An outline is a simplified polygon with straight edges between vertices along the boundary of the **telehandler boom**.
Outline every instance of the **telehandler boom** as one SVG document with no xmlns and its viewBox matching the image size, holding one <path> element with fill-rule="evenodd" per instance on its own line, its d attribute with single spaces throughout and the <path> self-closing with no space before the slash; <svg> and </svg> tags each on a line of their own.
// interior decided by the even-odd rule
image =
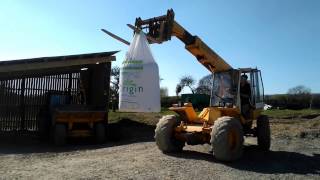
<svg viewBox="0 0 320 180">
<path fill-rule="evenodd" d="M 188 31 L 184 29 L 181 25 L 174 20 L 174 12 L 172 9 L 167 11 L 167 15 L 152 18 L 144 20 L 143 21 L 140 17 L 136 19 L 135 25 L 137 28 L 142 30 L 147 29 L 148 31 L 147 35 L 155 40 L 156 43 L 161 43 L 165 41 L 171 40 L 171 36 L 175 36 L 185 44 L 185 48 L 193 55 L 197 58 L 198 61 L 206 67 L 209 71 L 214 72 L 227 71 L 233 68 L 216 53 L 202 41 L 199 37 L 191 35 Z"/>
</svg>

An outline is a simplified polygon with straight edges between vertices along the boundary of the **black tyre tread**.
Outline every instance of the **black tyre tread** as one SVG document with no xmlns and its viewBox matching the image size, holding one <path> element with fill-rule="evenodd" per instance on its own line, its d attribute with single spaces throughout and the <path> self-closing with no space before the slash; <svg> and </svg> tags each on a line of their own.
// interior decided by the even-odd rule
<svg viewBox="0 0 320 180">
<path fill-rule="evenodd" d="M 269 121 L 268 116 L 262 115 L 258 117 L 257 122 L 257 137 L 258 147 L 262 150 L 268 151 L 270 149 L 271 139 L 271 135 Z"/>
<path fill-rule="evenodd" d="M 243 141 L 244 143 L 243 130 L 242 125 L 238 119 L 231 117 L 225 116 L 217 119 L 214 123 L 211 134 L 211 138 L 210 142 L 212 146 L 214 155 L 218 160 L 225 161 L 232 161 L 238 159 L 242 156 L 243 150 Z M 228 144 L 227 140 L 228 130 L 233 127 L 236 129 L 239 134 L 238 144 L 235 151 L 231 152 L 228 148 Z"/>
<path fill-rule="evenodd" d="M 54 144 L 58 146 L 62 146 L 66 144 L 66 140 L 67 132 L 66 126 L 63 124 L 56 124 L 54 128 Z"/>
<path fill-rule="evenodd" d="M 185 142 L 182 142 L 175 139 L 174 138 L 173 136 L 174 128 L 179 125 L 179 121 L 177 119 L 174 115 L 168 115 L 162 117 L 157 124 L 155 131 L 155 135 L 154 137 L 157 145 L 160 150 L 165 153 L 174 152 L 178 152 L 182 150 L 185 144 Z"/>
<path fill-rule="evenodd" d="M 96 122 L 94 131 L 95 133 L 95 139 L 97 143 L 101 143 L 105 142 L 106 138 L 106 128 L 104 124 L 105 123 L 103 123 L 99 122 L 101 123 L 97 123 Z"/>
</svg>

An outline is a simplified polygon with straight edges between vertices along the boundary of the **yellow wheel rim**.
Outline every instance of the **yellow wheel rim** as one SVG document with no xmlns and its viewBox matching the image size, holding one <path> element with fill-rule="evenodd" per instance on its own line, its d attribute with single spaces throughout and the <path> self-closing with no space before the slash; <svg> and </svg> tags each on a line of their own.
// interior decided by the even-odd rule
<svg viewBox="0 0 320 180">
<path fill-rule="evenodd" d="M 237 142 L 239 138 L 239 136 L 236 129 L 232 128 L 234 129 L 230 129 L 228 133 L 228 142 L 229 148 L 232 152 L 233 151 L 236 149 L 238 142 Z"/>
</svg>

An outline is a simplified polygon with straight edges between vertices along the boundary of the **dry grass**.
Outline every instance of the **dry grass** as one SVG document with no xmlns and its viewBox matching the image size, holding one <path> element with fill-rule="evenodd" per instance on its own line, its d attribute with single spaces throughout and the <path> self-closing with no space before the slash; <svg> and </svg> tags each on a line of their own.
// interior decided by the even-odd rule
<svg viewBox="0 0 320 180">
<path fill-rule="evenodd" d="M 315 138 L 320 137 L 320 117 L 315 117 L 317 118 L 309 119 L 298 118 L 286 119 L 271 119 L 270 123 L 272 132 L 272 135 L 278 137 L 294 137 L 307 138 L 305 137 Z"/>
<path fill-rule="evenodd" d="M 314 116 L 320 115 L 320 109 L 311 109 L 293 110 L 286 109 L 282 110 L 276 109 L 270 109 L 272 110 L 267 110 L 262 113 L 269 116 L 273 118 L 290 119 L 299 117 L 303 117 Z"/>
<path fill-rule="evenodd" d="M 135 121 L 141 122 L 150 125 L 155 125 L 162 116 L 167 115 L 171 115 L 177 114 L 174 112 L 164 108 L 158 113 L 136 113 L 118 112 L 114 112 L 110 111 L 109 114 L 109 122 L 112 123 L 117 122 L 123 119 L 129 119 Z"/>
</svg>

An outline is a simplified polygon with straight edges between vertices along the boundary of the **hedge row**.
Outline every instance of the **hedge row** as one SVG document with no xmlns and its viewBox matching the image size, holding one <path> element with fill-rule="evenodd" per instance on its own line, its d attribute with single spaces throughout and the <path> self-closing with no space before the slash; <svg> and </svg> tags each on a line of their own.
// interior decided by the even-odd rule
<svg viewBox="0 0 320 180">
<path fill-rule="evenodd" d="M 295 109 L 314 108 L 320 108 L 320 94 L 311 94 L 313 95 L 307 94 L 293 95 L 285 94 L 282 94 L 278 95 L 269 95 L 265 96 L 265 103 L 270 105 L 275 108 L 286 109 Z"/>
</svg>

